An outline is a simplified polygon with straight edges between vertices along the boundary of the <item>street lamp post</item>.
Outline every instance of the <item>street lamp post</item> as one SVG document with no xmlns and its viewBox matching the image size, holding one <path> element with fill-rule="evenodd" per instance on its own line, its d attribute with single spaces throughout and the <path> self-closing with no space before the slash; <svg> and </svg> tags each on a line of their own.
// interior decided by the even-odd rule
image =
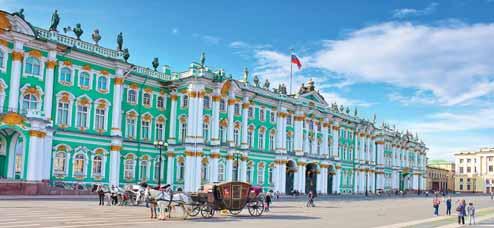
<svg viewBox="0 0 494 228">
<path fill-rule="evenodd" d="M 167 151 L 168 143 L 161 141 L 163 140 L 159 140 L 154 142 L 154 146 L 159 149 L 158 167 L 158 189 L 160 188 L 161 184 L 161 173 L 162 155 L 162 148 L 166 149 Z"/>
<path fill-rule="evenodd" d="M 238 152 L 235 152 L 234 155 L 237 168 L 236 169 L 236 181 L 239 181 L 239 173 L 240 165 L 238 161 L 242 154 Z"/>
<path fill-rule="evenodd" d="M 368 196 L 368 172 L 366 172 L 366 173 L 365 177 L 366 175 L 365 182 L 365 196 Z"/>
</svg>

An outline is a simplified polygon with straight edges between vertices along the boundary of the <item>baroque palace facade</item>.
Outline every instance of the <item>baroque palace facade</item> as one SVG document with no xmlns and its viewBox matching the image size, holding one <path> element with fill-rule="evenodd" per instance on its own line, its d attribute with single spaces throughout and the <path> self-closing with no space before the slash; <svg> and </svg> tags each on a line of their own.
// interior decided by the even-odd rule
<svg viewBox="0 0 494 228">
<path fill-rule="evenodd" d="M 286 90 L 269 90 L 269 82 L 260 87 L 256 76 L 253 83 L 248 83 L 248 71 L 244 75 L 244 80 L 234 80 L 222 70 L 214 70 L 206 67 L 204 55 L 199 63 L 192 63 L 185 72 L 173 72 L 166 66 L 159 71 L 127 63 L 128 50 L 122 48 L 122 36 L 116 51 L 61 34 L 57 30 L 58 21 L 48 30 L 36 27 L 25 21 L 22 14 L 0 12 L 0 177 L 30 181 L 43 180 L 120 185 L 144 181 L 155 184 L 159 175 L 164 182 L 188 191 L 197 191 L 203 183 L 233 180 L 246 181 L 282 193 L 314 191 L 321 194 L 374 192 L 384 190 L 425 190 L 426 145 L 410 133 L 402 133 L 386 125 L 379 127 L 374 122 L 357 117 L 357 112 L 350 114 L 349 109 L 328 104 L 314 87 L 314 82 L 308 82 L 296 95 L 287 95 Z M 168 145 L 163 152 L 160 166 L 159 151 L 152 143 L 157 140 L 167 141 Z"/>
</svg>

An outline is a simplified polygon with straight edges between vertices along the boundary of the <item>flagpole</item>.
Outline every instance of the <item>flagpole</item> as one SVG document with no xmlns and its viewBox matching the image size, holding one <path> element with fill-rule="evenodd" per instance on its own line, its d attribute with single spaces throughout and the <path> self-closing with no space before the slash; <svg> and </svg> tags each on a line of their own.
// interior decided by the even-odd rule
<svg viewBox="0 0 494 228">
<path fill-rule="evenodd" d="M 292 60 L 293 50 L 295 49 L 291 48 L 290 51 L 291 51 L 290 56 L 290 78 L 289 85 L 290 89 L 289 91 L 289 95 L 292 95 L 292 76 L 293 78 L 292 74 L 293 70 L 292 68 L 293 68 Z"/>
</svg>

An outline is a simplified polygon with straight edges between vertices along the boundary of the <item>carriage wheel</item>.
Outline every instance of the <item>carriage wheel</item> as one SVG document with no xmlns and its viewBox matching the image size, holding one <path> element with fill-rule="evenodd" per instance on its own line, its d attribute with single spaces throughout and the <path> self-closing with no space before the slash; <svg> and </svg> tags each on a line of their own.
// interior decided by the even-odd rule
<svg viewBox="0 0 494 228">
<path fill-rule="evenodd" d="M 242 210 L 242 209 L 238 210 L 229 210 L 230 214 L 235 216 L 236 215 L 240 214 Z"/>
<path fill-rule="evenodd" d="M 264 204 L 262 200 L 258 199 L 256 201 L 252 202 L 247 205 L 249 213 L 252 216 L 261 216 L 264 211 Z"/>
<path fill-rule="evenodd" d="M 200 210 L 200 212 L 203 218 L 211 218 L 214 214 L 214 209 L 209 206 L 205 205 L 207 206 L 202 206 Z"/>
<path fill-rule="evenodd" d="M 189 212 L 189 216 L 194 217 L 198 215 L 201 211 L 201 209 L 199 205 L 194 205 L 196 206 L 193 206 L 191 211 Z"/>
</svg>

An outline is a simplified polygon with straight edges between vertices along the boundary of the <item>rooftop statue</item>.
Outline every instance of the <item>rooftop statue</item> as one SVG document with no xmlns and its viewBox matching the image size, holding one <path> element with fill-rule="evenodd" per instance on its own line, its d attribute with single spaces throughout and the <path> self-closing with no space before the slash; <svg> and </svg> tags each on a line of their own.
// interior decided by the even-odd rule
<svg viewBox="0 0 494 228">
<path fill-rule="evenodd" d="M 340 105 L 340 112 L 343 112 L 344 110 L 344 106 L 342 105 Z"/>
<path fill-rule="evenodd" d="M 257 75 L 255 75 L 253 81 L 255 86 L 258 87 L 259 87 L 259 83 L 260 83 L 259 79 Z"/>
<path fill-rule="evenodd" d="M 248 83 L 248 79 L 249 71 L 247 67 L 244 68 L 243 81 L 246 83 Z"/>
<path fill-rule="evenodd" d="M 59 18 L 58 12 L 56 9 L 52 15 L 50 29 L 48 30 L 53 31 L 57 31 L 57 27 L 58 27 L 60 20 L 60 16 Z"/>
<path fill-rule="evenodd" d="M 122 51 L 123 45 L 123 35 L 121 31 L 117 36 L 117 49 L 118 51 Z"/>
<path fill-rule="evenodd" d="M 280 86 L 280 93 L 284 95 L 288 94 L 287 93 L 287 89 L 284 83 L 283 82 Z"/>
<path fill-rule="evenodd" d="M 123 57 L 126 63 L 127 61 L 128 63 L 128 60 L 130 56 L 130 54 L 128 48 L 125 48 L 123 51 Z"/>
<path fill-rule="evenodd" d="M 155 57 L 152 62 L 152 65 L 154 69 L 154 71 L 157 71 L 157 69 L 159 66 L 159 59 L 156 57 Z"/>
<path fill-rule="evenodd" d="M 99 41 L 100 41 L 102 37 L 101 36 L 98 29 L 95 29 L 92 35 L 92 38 L 95 43 L 96 47 L 97 46 L 99 45 Z"/>
<path fill-rule="evenodd" d="M 264 89 L 269 89 L 270 87 L 270 83 L 268 79 L 266 79 L 263 86 Z"/>
<path fill-rule="evenodd" d="M 375 113 L 374 112 L 373 119 L 373 123 L 377 123 L 376 122 L 377 117 Z"/>
<path fill-rule="evenodd" d="M 346 107 L 346 114 L 348 115 L 350 112 L 350 108 L 348 107 Z"/>
<path fill-rule="evenodd" d="M 354 112 L 354 116 L 357 116 L 358 114 L 357 107 L 355 107 Z"/>
<path fill-rule="evenodd" d="M 77 25 L 76 23 L 76 27 L 73 30 L 73 31 L 77 38 L 77 40 L 80 40 L 80 38 L 84 31 L 82 30 L 81 25 L 79 22 Z"/>
<path fill-rule="evenodd" d="M 202 52 L 200 58 L 200 63 L 201 67 L 205 67 L 206 56 L 204 52 Z"/>
<path fill-rule="evenodd" d="M 18 11 L 13 13 L 14 16 L 18 16 L 23 19 L 25 19 L 24 14 L 23 15 L 24 9 L 22 8 Z"/>
<path fill-rule="evenodd" d="M 300 89 L 299 87 L 299 92 L 297 93 L 301 94 L 305 93 L 305 89 L 306 91 L 304 83 L 302 83 Z"/>
</svg>

